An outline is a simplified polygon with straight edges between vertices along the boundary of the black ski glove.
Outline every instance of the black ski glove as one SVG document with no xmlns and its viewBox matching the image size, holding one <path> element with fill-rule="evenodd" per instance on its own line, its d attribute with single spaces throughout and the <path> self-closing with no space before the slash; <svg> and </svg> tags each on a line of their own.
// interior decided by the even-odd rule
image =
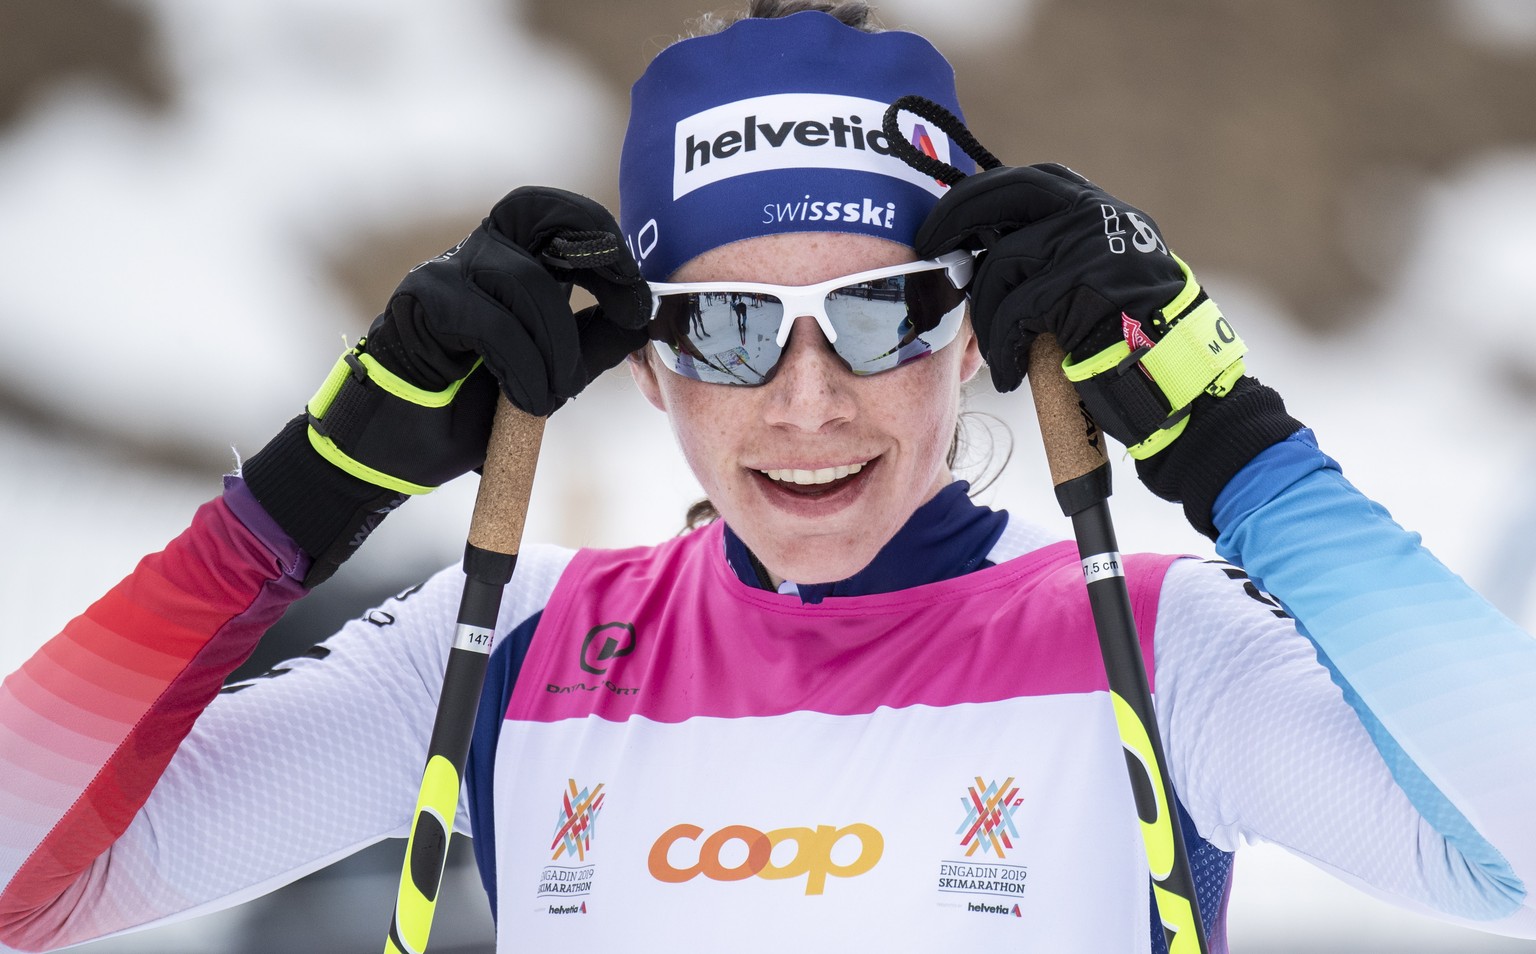
<svg viewBox="0 0 1536 954">
<path fill-rule="evenodd" d="M 1194 527 L 1214 537 L 1209 511 L 1225 483 L 1258 452 L 1302 426 L 1287 415 L 1277 394 L 1243 373 L 1246 347 L 1182 261 L 1169 252 L 1152 218 L 1059 164 L 1023 167 L 998 166 L 955 182 L 924 222 L 915 239 L 916 254 L 929 258 L 960 247 L 981 252 L 970 291 L 973 325 L 999 391 L 1012 391 L 1024 380 L 1030 346 L 1038 334 L 1053 333 L 1069 356 L 1063 367 L 1099 427 L 1129 448 L 1143 482 L 1160 497 L 1183 504 Z"/>
<path fill-rule="evenodd" d="M 422 493 L 483 464 L 499 386 L 513 404 L 535 416 L 547 416 L 646 341 L 650 294 L 612 216 L 595 201 L 559 189 L 526 187 L 506 195 L 463 243 L 408 272 L 360 345 L 343 355 L 307 409 L 243 466 L 243 478 L 261 504 L 314 560 L 304 584 L 312 586 L 331 575 L 388 512 L 411 494 Z M 572 283 L 590 291 L 598 303 L 573 315 L 568 300 Z"/>
</svg>

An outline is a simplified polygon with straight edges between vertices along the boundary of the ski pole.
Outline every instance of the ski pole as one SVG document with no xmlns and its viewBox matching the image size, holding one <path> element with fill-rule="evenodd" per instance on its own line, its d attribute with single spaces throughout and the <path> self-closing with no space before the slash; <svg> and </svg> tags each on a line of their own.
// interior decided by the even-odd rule
<svg viewBox="0 0 1536 954">
<path fill-rule="evenodd" d="M 457 621 L 407 847 L 385 954 L 421 954 L 425 951 L 442 881 L 470 741 L 503 591 L 515 568 L 545 421 L 519 410 L 502 397 L 498 404 L 465 550 L 464 565 L 466 576 Z"/>
<path fill-rule="evenodd" d="M 1040 335 L 1030 351 L 1028 373 L 1055 493 L 1064 514 L 1071 518 L 1140 825 L 1156 904 L 1170 954 L 1208 954 L 1208 945 L 1180 827 L 1173 820 L 1175 800 L 1156 723 L 1151 695 L 1107 501 L 1111 491 L 1110 467 L 1099 430 L 1061 368 L 1065 356 L 1054 336 Z M 932 122 L 982 169 L 991 170 L 1002 165 L 949 109 L 915 94 L 898 98 L 882 116 L 882 129 L 894 155 L 914 169 L 951 187 L 966 176 L 957 167 L 921 152 L 900 130 L 896 118 L 904 110 Z"/>
<path fill-rule="evenodd" d="M 1206 954 L 1208 948 L 1181 828 L 1174 822 L 1175 799 L 1156 722 L 1149 685 L 1107 500 L 1111 492 L 1110 468 L 1101 433 L 1062 371 L 1063 352 L 1053 336 L 1041 335 L 1030 350 L 1028 374 L 1056 496 L 1064 514 L 1071 518 L 1106 672 L 1115 719 L 1128 770 L 1157 907 L 1170 954 Z"/>
</svg>

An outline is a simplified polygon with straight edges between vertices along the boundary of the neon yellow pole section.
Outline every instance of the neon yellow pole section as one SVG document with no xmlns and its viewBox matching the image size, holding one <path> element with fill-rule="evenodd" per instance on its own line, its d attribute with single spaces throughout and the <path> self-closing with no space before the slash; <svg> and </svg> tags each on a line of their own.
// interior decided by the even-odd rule
<svg viewBox="0 0 1536 954">
<path fill-rule="evenodd" d="M 386 954 L 425 954 L 439 895 L 478 703 L 494 635 L 503 590 L 515 567 L 545 420 L 520 412 L 502 397 L 496 415 L 465 552 L 465 584 L 459 610 L 455 642 L 451 648 L 410 833 L 394 913 L 384 949 Z"/>
</svg>

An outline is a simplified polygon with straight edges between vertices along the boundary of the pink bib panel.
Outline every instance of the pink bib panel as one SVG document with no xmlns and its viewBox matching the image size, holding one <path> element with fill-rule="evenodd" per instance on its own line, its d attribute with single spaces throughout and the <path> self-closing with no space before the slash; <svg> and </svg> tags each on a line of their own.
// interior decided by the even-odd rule
<svg viewBox="0 0 1536 954">
<path fill-rule="evenodd" d="M 508 706 L 496 757 L 497 877 L 500 949 L 721 951 L 956 950 L 958 945 L 1000 943 L 1010 950 L 1119 952 L 1147 949 L 1149 880 L 1076 549 L 1064 542 L 958 578 L 887 594 L 837 598 L 814 605 L 742 584 L 725 562 L 719 524 L 655 548 L 581 552 L 572 560 L 544 613 Z M 1158 591 L 1172 557 L 1132 557 L 1125 562 L 1144 655 L 1151 660 Z"/>
</svg>

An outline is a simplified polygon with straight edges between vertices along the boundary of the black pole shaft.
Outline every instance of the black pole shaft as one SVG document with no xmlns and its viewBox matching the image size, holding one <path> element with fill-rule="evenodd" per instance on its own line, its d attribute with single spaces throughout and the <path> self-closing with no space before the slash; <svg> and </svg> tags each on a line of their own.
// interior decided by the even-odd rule
<svg viewBox="0 0 1536 954">
<path fill-rule="evenodd" d="M 1156 720 L 1151 691 L 1108 504 L 1102 499 L 1070 514 L 1110 690 L 1138 816 L 1141 823 L 1157 902 L 1170 954 L 1209 951 L 1181 826 L 1177 822 L 1175 797 Z"/>
<path fill-rule="evenodd" d="M 467 543 L 464 562 L 466 576 L 457 618 L 455 641 L 449 653 L 440 699 L 428 747 L 426 772 L 413 821 L 399 895 L 386 942 L 386 954 L 413 954 L 424 951 L 446 864 L 457 803 L 504 588 L 511 578 L 517 561 L 517 554 L 502 554 Z"/>
</svg>

